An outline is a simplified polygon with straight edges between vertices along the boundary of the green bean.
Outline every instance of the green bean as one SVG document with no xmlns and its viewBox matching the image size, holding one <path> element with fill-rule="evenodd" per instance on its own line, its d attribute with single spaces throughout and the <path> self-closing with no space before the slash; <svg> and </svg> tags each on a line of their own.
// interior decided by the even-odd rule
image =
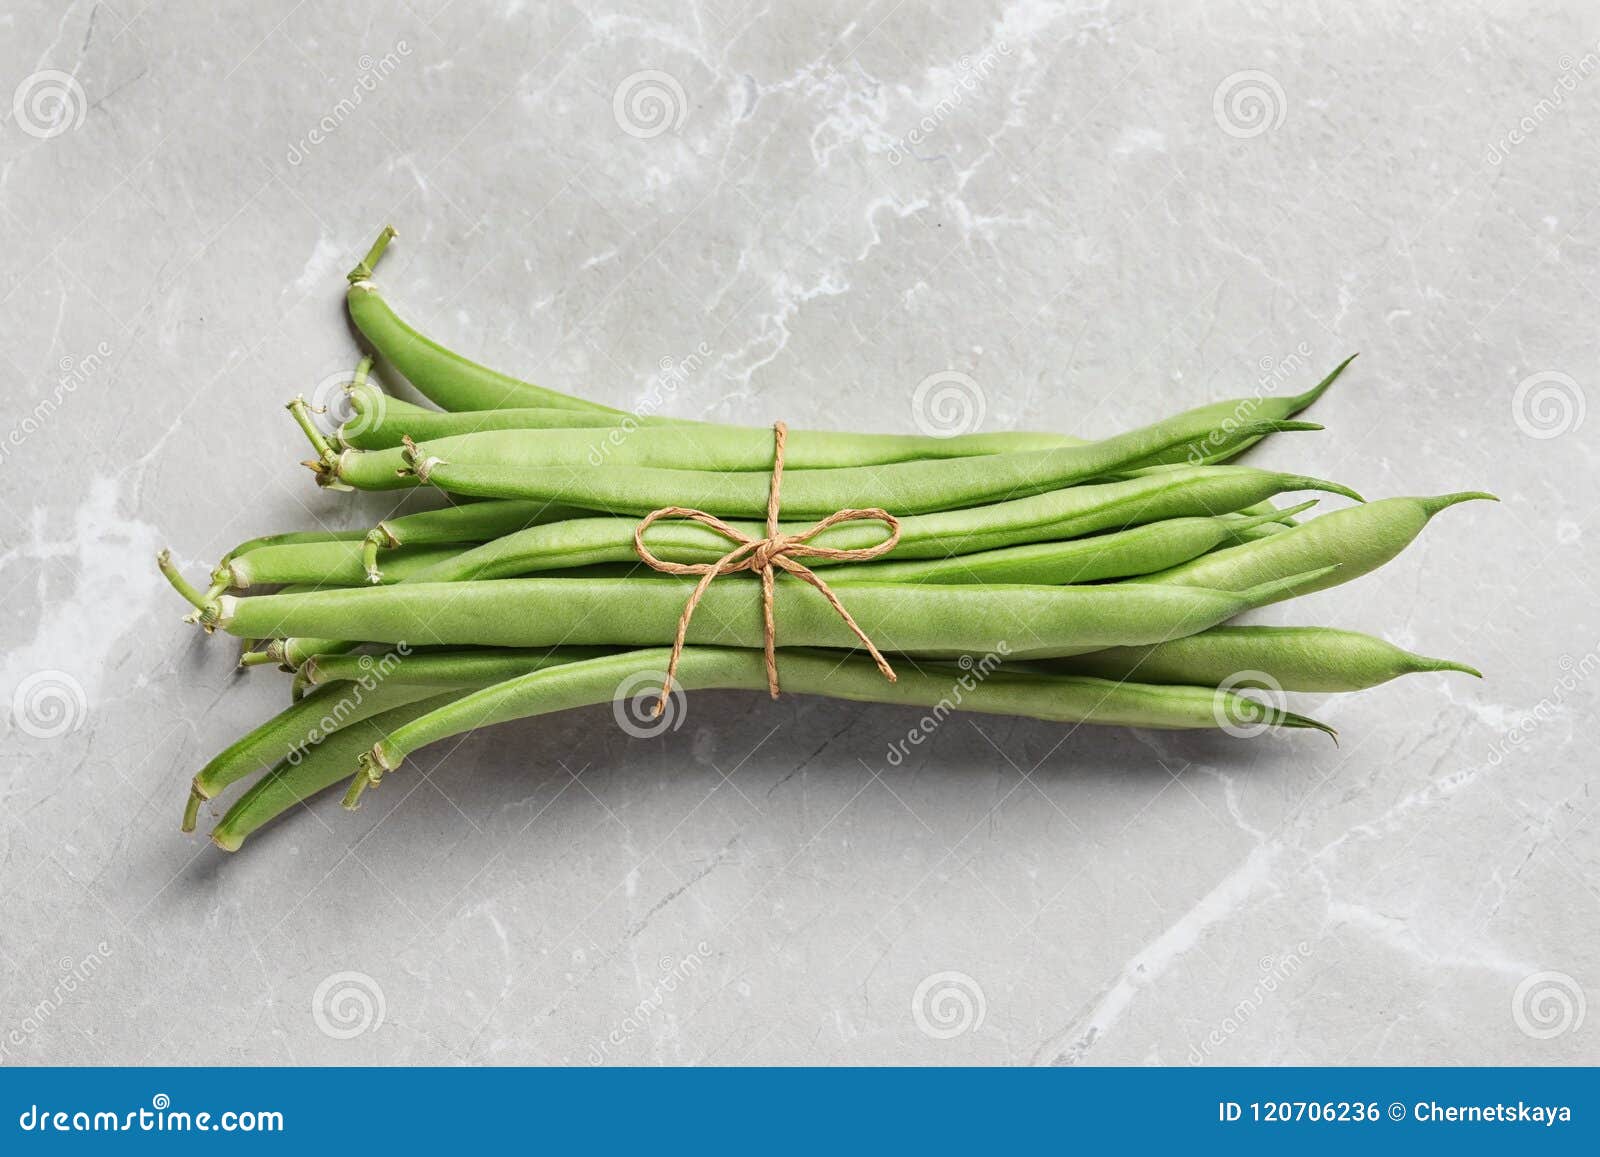
<svg viewBox="0 0 1600 1157">
<path fill-rule="evenodd" d="M 590 414 L 621 416 L 623 412 L 508 377 L 477 364 L 422 336 L 395 315 L 371 280 L 375 266 L 396 234 L 387 226 L 361 263 L 349 274 L 350 288 L 347 299 L 353 321 L 374 348 L 431 401 L 449 411 L 488 411 L 507 408 L 574 409 Z M 1236 442 L 1232 436 L 1235 427 L 1253 421 L 1287 418 L 1309 406 L 1331 386 L 1353 359 L 1353 354 L 1310 390 L 1289 397 L 1255 396 L 1212 403 L 1179 416 L 1193 420 L 1206 433 L 1201 445 L 1167 448 L 1151 461 L 1199 463 L 1209 457 L 1219 461 L 1236 455 L 1263 435 L 1258 433 Z M 669 418 L 628 416 L 629 422 L 644 425 L 679 424 Z"/>
<path fill-rule="evenodd" d="M 370 581 L 364 558 L 365 531 L 358 539 L 262 546 L 235 557 L 219 569 L 218 575 L 225 575 L 230 588 L 242 590 L 261 585 L 315 583 L 326 585 L 357 585 Z M 394 581 L 432 566 L 460 552 L 461 547 L 417 546 L 395 550 L 388 558 L 388 580 Z"/>
<path fill-rule="evenodd" d="M 586 647 L 562 647 L 554 651 L 550 648 L 492 648 L 411 653 L 385 677 L 386 682 L 440 686 L 485 686 L 538 667 L 551 665 L 552 653 L 563 663 L 615 654 L 614 648 Z M 304 689 L 359 678 L 365 669 L 362 664 L 369 657 L 348 654 L 312 656 L 298 671 L 296 683 Z"/>
<path fill-rule="evenodd" d="M 236 557 L 262 547 L 311 543 L 323 543 L 341 541 L 359 541 L 366 533 L 361 530 L 321 530 L 278 533 L 256 537 L 241 543 L 223 555 L 219 565 L 224 564 Z"/>
<path fill-rule="evenodd" d="M 1051 671 L 1113 679 L 1136 679 L 1142 683 L 1220 686 L 1242 675 L 1265 675 L 1279 690 L 1293 692 L 1343 692 L 1367 689 L 1406 674 L 1453 671 L 1481 677 L 1481 672 L 1463 663 L 1420 656 L 1365 633 L 1321 627 L 1225 626 L 1151 645 L 1113 648 L 1048 663 Z"/>
<path fill-rule="evenodd" d="M 204 607 L 202 622 L 233 634 L 260 637 L 280 629 L 288 634 L 393 643 L 533 647 L 556 645 L 659 645 L 671 642 L 692 583 L 665 576 L 608 580 L 510 579 L 481 582 L 406 584 L 241 598 L 225 595 Z M 1068 655 L 1109 646 L 1148 643 L 1198 631 L 1279 596 L 1282 588 L 1309 578 L 1298 574 L 1248 591 L 1216 592 L 1194 587 L 1156 587 L 1127 583 L 1079 587 L 852 584 L 846 601 L 857 622 L 882 650 L 939 656 L 989 651 L 1005 639 L 1019 657 Z M 708 587 L 690 624 L 687 642 L 759 648 L 764 640 L 762 601 L 755 576 L 733 573 Z M 774 607 L 778 645 L 854 648 L 857 638 L 820 592 L 797 580 L 782 575 Z"/>
<path fill-rule="evenodd" d="M 901 538 L 892 560 L 943 558 L 1023 544 L 1054 541 L 1141 524 L 1230 511 L 1275 494 L 1298 490 L 1320 490 L 1360 498 L 1347 488 L 1320 480 L 1235 466 L 1183 468 L 1119 482 L 1081 486 L 984 506 L 901 518 Z M 633 519 L 595 517 L 570 520 L 515 533 L 465 552 L 410 577 L 409 582 L 440 582 L 511 577 L 542 571 L 636 561 Z M 694 522 L 658 522 L 646 530 L 645 542 L 658 556 L 685 563 L 710 562 L 727 553 L 732 544 L 716 532 Z M 873 522 L 839 524 L 814 539 L 818 546 L 862 550 L 885 541 L 888 530 Z M 759 523 L 735 522 L 736 528 L 756 538 L 765 533 Z M 780 528 L 791 535 L 807 528 L 805 523 L 786 523 Z"/>
<path fill-rule="evenodd" d="M 488 500 L 456 505 L 380 521 L 365 537 L 362 553 L 363 566 L 369 583 L 382 582 L 382 574 L 377 564 L 378 551 L 406 546 L 488 542 L 529 527 L 583 516 L 589 512 L 542 501 Z"/>
<path fill-rule="evenodd" d="M 1219 462 L 1235 457 L 1260 440 L 1260 434 L 1235 441 L 1233 434 L 1238 427 L 1262 421 L 1289 418 L 1307 408 L 1325 393 L 1356 357 L 1353 353 L 1339 364 L 1321 381 L 1303 393 L 1286 397 L 1256 395 L 1245 399 L 1219 401 L 1187 412 L 1185 416 L 1196 425 L 1211 430 L 1197 445 L 1169 451 L 1152 459 L 1151 463 L 1185 463 L 1198 466 L 1204 460 Z"/>
<path fill-rule="evenodd" d="M 1208 552 L 1243 531 L 1264 523 L 1277 525 L 1275 512 L 1232 522 L 1225 516 L 1172 519 L 1101 535 L 1063 541 L 1019 545 L 941 559 L 873 562 L 845 567 L 830 581 L 837 583 L 875 582 L 956 584 L 981 583 L 1067 585 L 1138 575 L 1168 568 Z M 1313 500 L 1295 509 L 1304 509 L 1315 504 Z"/>
<path fill-rule="evenodd" d="M 464 359 L 418 333 L 395 314 L 371 282 L 373 269 L 396 232 L 387 226 L 361 263 L 348 275 L 347 304 L 352 321 L 373 346 L 420 392 L 445 409 L 490 410 L 510 405 L 572 409 L 620 417 L 622 412 L 520 381 Z"/>
<path fill-rule="evenodd" d="M 284 759 L 253 784 L 232 805 L 211 832 L 211 840 L 224 851 L 236 852 L 250 835 L 275 818 L 309 800 L 312 796 L 349 778 L 360 756 L 398 727 L 445 707 L 469 692 L 458 690 L 423 698 L 352 724 L 327 736 L 294 764 Z"/>
<path fill-rule="evenodd" d="M 1090 678 L 933 666 L 906 670 L 891 684 L 867 660 L 801 651 L 784 653 L 779 670 L 786 690 L 852 700 L 929 708 L 945 714 L 952 710 L 1027 716 L 1061 723 L 1091 723 L 1167 729 L 1218 728 L 1223 719 L 1244 718 L 1289 728 L 1315 728 L 1333 736 L 1333 729 L 1311 719 L 1211 688 L 1158 687 Z M 519 676 L 474 693 L 393 730 L 367 753 L 346 797 L 345 807 L 357 807 L 360 795 L 420 747 L 483 726 L 612 700 L 634 676 L 665 671 L 669 650 L 637 650 Z M 686 690 L 715 689 L 765 690 L 768 682 L 761 652 L 709 646 L 684 650 L 674 679 Z"/>
<path fill-rule="evenodd" d="M 213 758 L 194 776 L 181 830 L 192 832 L 200 805 L 245 776 L 297 756 L 323 736 L 351 723 L 436 693 L 438 689 L 375 680 L 369 673 L 361 683 L 330 684 L 320 688 L 251 731 Z"/>
<path fill-rule="evenodd" d="M 659 443 L 664 430 L 666 449 L 654 450 L 651 459 L 671 466 L 687 461 L 675 447 L 692 454 L 705 447 L 719 454 L 719 443 L 730 439 L 764 448 L 761 455 L 746 454 L 751 469 L 771 461 L 772 429 L 709 423 L 679 423 L 642 426 L 630 417 L 621 423 L 599 422 L 580 411 L 546 409 L 503 409 L 483 411 L 432 411 L 393 399 L 369 382 L 346 393 L 356 417 L 337 432 L 335 442 L 348 448 L 372 451 L 402 447 L 404 437 L 420 443 L 487 432 L 562 435 L 542 440 L 529 438 L 529 446 L 547 445 L 566 452 L 574 464 L 597 465 L 638 461 L 638 452 L 627 445 L 635 439 Z M 1082 440 L 1049 434 L 1006 432 L 941 437 L 893 434 L 858 434 L 795 430 L 790 433 L 790 463 L 795 469 L 863 465 L 927 458 L 937 459 L 1082 445 Z M 558 464 L 547 450 L 538 465 Z"/>
<path fill-rule="evenodd" d="M 797 469 L 783 477 L 782 508 L 791 518 L 819 518 L 868 501 L 900 515 L 944 511 L 1056 489 L 1106 473 L 1106 464 L 1189 436 L 1189 431 L 1137 431 L 1101 442 L 1052 450 L 834 469 Z M 427 444 L 403 452 L 418 478 L 453 492 L 482 496 L 546 499 L 609 512 L 641 515 L 665 505 L 687 506 L 725 517 L 762 517 L 766 513 L 771 470 L 683 470 L 650 466 L 607 466 L 599 468 L 527 467 L 475 462 L 456 464 L 437 453 L 450 443 L 497 437 L 491 434 Z M 387 464 L 391 452 L 344 451 L 334 459 L 333 474 L 343 484 L 381 490 L 397 480 Z M 1272 428 L 1308 425 L 1275 423 Z"/>
<path fill-rule="evenodd" d="M 1468 500 L 1499 500 L 1485 492 L 1463 492 L 1434 497 L 1404 497 L 1379 500 L 1328 514 L 1279 534 L 1209 554 L 1164 571 L 1135 578 L 1128 582 L 1239 590 L 1260 583 L 1329 566 L 1337 568 L 1284 591 L 1279 598 L 1296 597 L 1363 576 L 1398 555 L 1440 511 Z"/>
</svg>

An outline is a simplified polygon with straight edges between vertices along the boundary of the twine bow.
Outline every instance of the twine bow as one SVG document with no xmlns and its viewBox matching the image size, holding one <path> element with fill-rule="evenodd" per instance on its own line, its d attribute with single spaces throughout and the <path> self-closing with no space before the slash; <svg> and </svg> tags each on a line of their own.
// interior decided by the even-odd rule
<svg viewBox="0 0 1600 1157">
<path fill-rule="evenodd" d="M 898 676 L 831 589 L 812 570 L 795 559 L 800 556 L 844 562 L 872 560 L 894 549 L 901 536 L 901 522 L 881 508 L 839 510 L 799 534 L 782 534 L 777 530 L 787 428 L 781 421 L 774 424 L 775 446 L 773 470 L 769 488 L 765 537 L 757 539 L 705 511 L 674 506 L 653 510 L 634 530 L 634 546 L 643 563 L 658 571 L 676 575 L 701 575 L 680 616 L 670 661 L 654 714 L 660 716 L 666 705 L 692 616 L 709 585 L 717 576 L 749 570 L 761 575 L 766 675 L 772 698 L 779 696 L 773 608 L 775 568 L 780 568 L 809 584 L 822 594 L 871 655 L 883 677 L 894 683 Z M 644 545 L 644 531 L 655 522 L 669 517 L 698 521 L 739 545 L 713 563 L 684 564 L 659 559 Z M 855 520 L 880 520 L 890 529 L 890 538 L 874 547 L 849 550 L 812 546 L 809 540 L 836 525 Z"/>
</svg>

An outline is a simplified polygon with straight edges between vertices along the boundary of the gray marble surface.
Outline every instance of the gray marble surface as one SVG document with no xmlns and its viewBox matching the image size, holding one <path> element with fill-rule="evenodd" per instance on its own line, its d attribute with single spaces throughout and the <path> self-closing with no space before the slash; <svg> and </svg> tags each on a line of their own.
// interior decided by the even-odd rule
<svg viewBox="0 0 1600 1157">
<path fill-rule="evenodd" d="M 0 708 L 0 1063 L 1559 1063 L 1600 1060 L 1600 934 L 1593 740 L 1600 660 L 1593 489 L 1599 247 L 1600 16 L 1586 3 L 1311 4 L 1294 16 L 1238 4 L 871 3 L 264 3 L 10 2 L 0 21 L 0 485 Z M 1313 414 L 1329 430 L 1279 439 L 1254 460 L 1345 480 L 1371 497 L 1488 488 L 1505 501 L 1452 509 L 1381 573 L 1255 617 L 1356 628 L 1480 665 L 1488 678 L 1422 675 L 1355 696 L 1296 698 L 1343 735 L 1230 738 L 955 718 L 898 767 L 886 755 L 917 714 L 795 696 L 694 695 L 676 732 L 640 741 L 598 706 L 431 749 L 353 816 L 326 799 L 229 856 L 175 830 L 188 778 L 205 759 L 287 700 L 285 675 L 233 672 L 233 647 L 191 629 L 151 562 L 166 543 L 194 574 L 237 539 L 288 527 L 368 526 L 388 504 L 316 490 L 282 403 L 348 369 L 357 351 L 342 312 L 343 274 L 385 220 L 402 232 L 382 274 L 398 307 L 448 344 L 536 380 L 626 407 L 646 396 L 660 367 L 706 350 L 668 407 L 680 416 L 905 431 L 941 419 L 915 398 L 930 377 L 986 429 L 1047 428 L 1097 436 L 1205 401 L 1312 381 L 1350 351 L 1363 356 Z"/>
</svg>

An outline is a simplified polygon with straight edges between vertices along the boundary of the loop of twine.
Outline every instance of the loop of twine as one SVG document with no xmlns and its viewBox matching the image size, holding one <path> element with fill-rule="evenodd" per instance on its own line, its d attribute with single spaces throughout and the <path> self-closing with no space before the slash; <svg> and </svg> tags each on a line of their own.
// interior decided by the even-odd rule
<svg viewBox="0 0 1600 1157">
<path fill-rule="evenodd" d="M 812 570 L 795 559 L 800 556 L 839 561 L 867 561 L 884 555 L 896 546 L 902 533 L 899 520 L 881 508 L 845 509 L 828 516 L 801 533 L 790 535 L 778 533 L 778 520 L 787 426 L 781 421 L 774 424 L 775 452 L 767 509 L 765 537 L 756 539 L 705 511 L 675 506 L 660 508 L 645 516 L 634 530 L 634 546 L 641 560 L 653 569 L 673 575 L 701 575 L 680 616 L 669 664 L 654 715 L 659 716 L 665 709 L 692 616 L 709 585 L 717 576 L 748 570 L 761 575 L 766 676 L 771 697 L 779 695 L 773 607 L 775 569 L 781 569 L 808 583 L 823 595 L 871 655 L 881 673 L 892 683 L 898 679 L 892 668 L 831 589 Z M 739 545 L 713 563 L 684 564 L 659 559 L 644 545 L 643 534 L 652 523 L 669 517 L 697 521 Z M 890 538 L 874 547 L 850 550 L 811 546 L 809 540 L 840 523 L 859 520 L 880 520 L 890 529 Z"/>
</svg>

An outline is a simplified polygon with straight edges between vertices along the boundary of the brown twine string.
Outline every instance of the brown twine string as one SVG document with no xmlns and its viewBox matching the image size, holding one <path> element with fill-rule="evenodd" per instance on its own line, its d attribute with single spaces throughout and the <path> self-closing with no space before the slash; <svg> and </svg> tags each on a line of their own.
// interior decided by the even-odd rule
<svg viewBox="0 0 1600 1157">
<path fill-rule="evenodd" d="M 761 578 L 766 672 L 770 696 L 779 697 L 773 607 L 775 566 L 810 584 L 823 595 L 872 656 L 880 672 L 891 682 L 898 680 L 892 668 L 831 589 L 795 555 L 842 562 L 872 560 L 894 549 L 901 536 L 901 522 L 881 508 L 839 510 L 797 535 L 779 534 L 778 520 L 787 428 L 781 421 L 774 424 L 775 445 L 774 464 L 769 489 L 765 538 L 755 539 L 711 514 L 698 510 L 674 506 L 654 510 L 636 526 L 633 543 L 641 560 L 657 571 L 678 575 L 701 575 L 680 616 L 668 669 L 654 713 L 658 717 L 665 708 L 692 616 L 709 585 L 717 576 L 747 570 L 759 572 Z M 699 522 L 738 544 L 715 563 L 685 564 L 658 559 L 646 546 L 642 535 L 651 524 L 664 518 L 682 518 Z M 888 540 L 870 548 L 846 550 L 809 545 L 811 539 L 839 523 L 858 520 L 880 520 L 892 531 Z"/>
</svg>

